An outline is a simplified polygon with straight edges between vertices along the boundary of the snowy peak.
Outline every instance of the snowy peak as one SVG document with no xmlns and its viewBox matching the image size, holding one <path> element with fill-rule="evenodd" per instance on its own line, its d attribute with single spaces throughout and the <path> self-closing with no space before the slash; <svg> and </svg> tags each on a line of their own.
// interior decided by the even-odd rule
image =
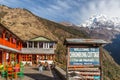
<svg viewBox="0 0 120 80">
<path fill-rule="evenodd" d="M 119 31 L 120 31 L 120 18 L 118 17 L 109 17 L 105 15 L 101 14 L 99 15 L 94 15 L 91 17 L 84 23 L 79 26 L 84 27 L 88 27 L 89 29 L 100 28 L 105 28 L 109 30 L 113 29 Z"/>
</svg>

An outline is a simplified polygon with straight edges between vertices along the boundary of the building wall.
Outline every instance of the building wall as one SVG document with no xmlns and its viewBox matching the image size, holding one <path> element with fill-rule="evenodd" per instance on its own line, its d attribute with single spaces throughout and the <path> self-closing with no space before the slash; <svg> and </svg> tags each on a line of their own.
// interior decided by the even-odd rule
<svg viewBox="0 0 120 80">
<path fill-rule="evenodd" d="M 18 52 L 19 54 L 22 47 L 22 40 L 9 30 L 6 28 L 1 24 L 0 25 L 0 63 L 4 64 L 8 64 L 6 63 L 11 62 L 11 58 L 10 54 L 14 54 L 15 55 L 14 57 L 14 61 L 19 61 L 19 57 L 18 58 L 15 56 L 20 56 L 19 55 Z"/>
</svg>

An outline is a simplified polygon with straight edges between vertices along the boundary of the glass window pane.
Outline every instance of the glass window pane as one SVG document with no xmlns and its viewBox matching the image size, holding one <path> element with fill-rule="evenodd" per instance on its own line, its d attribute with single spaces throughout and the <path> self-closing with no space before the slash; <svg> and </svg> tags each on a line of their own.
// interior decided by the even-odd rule
<svg viewBox="0 0 120 80">
<path fill-rule="evenodd" d="M 37 42 L 34 42 L 34 48 L 37 48 Z"/>
<path fill-rule="evenodd" d="M 39 42 L 39 48 L 43 48 L 43 43 L 41 42 Z"/>
</svg>

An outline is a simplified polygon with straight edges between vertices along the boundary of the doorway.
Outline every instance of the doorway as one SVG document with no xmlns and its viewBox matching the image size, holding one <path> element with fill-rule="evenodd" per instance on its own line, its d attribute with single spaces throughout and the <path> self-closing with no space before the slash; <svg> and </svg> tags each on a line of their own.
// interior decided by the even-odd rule
<svg viewBox="0 0 120 80">
<path fill-rule="evenodd" d="M 0 51 L 0 63 L 2 63 L 2 51 Z"/>
<path fill-rule="evenodd" d="M 36 55 L 32 55 L 32 64 L 37 64 L 36 60 L 37 62 L 37 56 Z"/>
</svg>

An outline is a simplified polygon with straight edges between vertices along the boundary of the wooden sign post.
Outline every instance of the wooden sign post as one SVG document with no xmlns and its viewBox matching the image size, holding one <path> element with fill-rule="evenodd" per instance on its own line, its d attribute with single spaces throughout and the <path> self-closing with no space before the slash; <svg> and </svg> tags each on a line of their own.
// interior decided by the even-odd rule
<svg viewBox="0 0 120 80">
<path fill-rule="evenodd" d="M 66 74 L 67 80 L 103 80 L 102 77 L 102 56 L 101 47 L 102 45 L 107 43 L 106 41 L 98 39 L 66 39 L 65 42 L 67 49 L 67 56 L 66 54 L 67 58 L 66 56 L 67 60 L 67 71 L 66 69 L 67 76 Z"/>
</svg>

